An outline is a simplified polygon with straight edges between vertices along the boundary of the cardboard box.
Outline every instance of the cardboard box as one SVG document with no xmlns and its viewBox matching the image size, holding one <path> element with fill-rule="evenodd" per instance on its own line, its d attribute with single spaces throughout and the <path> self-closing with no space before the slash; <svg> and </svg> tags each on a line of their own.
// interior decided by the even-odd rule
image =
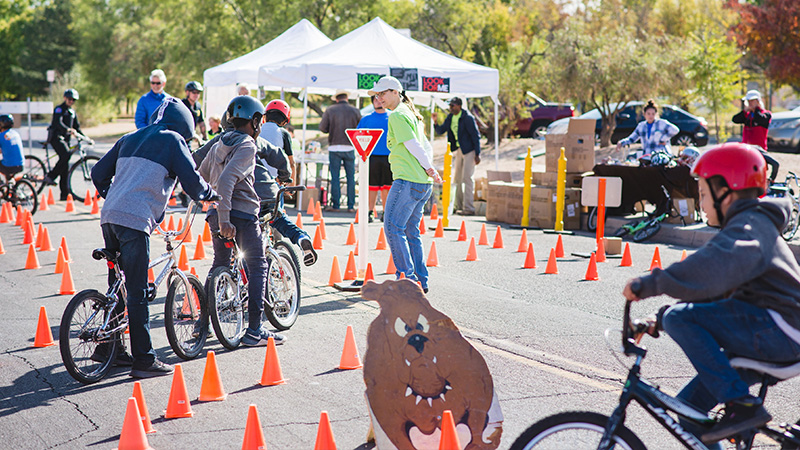
<svg viewBox="0 0 800 450">
<path fill-rule="evenodd" d="M 529 226 L 544 228 L 554 228 L 556 216 L 555 206 L 556 202 L 556 187 L 531 186 L 531 201 L 529 213 Z M 563 219 L 565 229 L 581 229 L 580 189 L 566 189 Z M 522 217 L 522 185 L 510 192 L 511 198 L 507 202 L 505 214 L 502 214 L 506 223 L 520 224 Z"/>
<path fill-rule="evenodd" d="M 474 180 L 474 201 L 483 201 L 487 200 L 488 192 L 488 177 L 482 177 Z"/>
<path fill-rule="evenodd" d="M 557 186 L 557 172 L 532 172 L 532 184 L 539 186 Z M 566 188 L 580 188 L 584 174 L 582 173 L 568 173 L 566 175 Z"/>
<path fill-rule="evenodd" d="M 489 182 L 500 181 L 510 183 L 512 182 L 512 172 L 508 171 L 497 171 L 487 170 L 487 178 Z"/>
<path fill-rule="evenodd" d="M 688 199 L 673 199 L 673 205 L 675 210 L 681 216 L 677 217 L 668 217 L 666 220 L 667 223 L 676 224 L 691 224 L 695 222 L 695 200 L 690 198 Z"/>
<path fill-rule="evenodd" d="M 618 237 L 604 237 L 604 249 L 606 254 L 611 255 L 617 255 L 622 253 L 622 238 Z"/>
<path fill-rule="evenodd" d="M 546 144 L 545 163 L 547 172 L 556 172 L 558 168 L 558 160 L 560 156 L 560 149 L 564 147 L 567 160 L 567 173 L 579 173 L 591 171 L 595 164 L 595 157 L 594 150 L 596 121 L 592 119 L 579 119 L 571 118 L 569 124 L 567 135 L 546 135 Z"/>
</svg>

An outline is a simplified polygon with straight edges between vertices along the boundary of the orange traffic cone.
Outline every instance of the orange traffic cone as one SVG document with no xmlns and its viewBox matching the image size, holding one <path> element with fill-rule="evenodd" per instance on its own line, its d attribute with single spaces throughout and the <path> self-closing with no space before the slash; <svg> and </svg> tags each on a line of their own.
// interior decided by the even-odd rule
<svg viewBox="0 0 800 450">
<path fill-rule="evenodd" d="M 63 273 L 63 267 L 65 263 L 63 252 L 63 249 L 59 246 L 58 251 L 57 258 L 55 266 L 55 270 L 54 273 L 57 274 Z"/>
<path fill-rule="evenodd" d="M 528 243 L 526 258 L 524 263 L 523 268 L 528 269 L 533 269 L 537 268 L 534 251 L 532 243 Z"/>
<path fill-rule="evenodd" d="M 383 227 L 381 227 L 378 239 L 375 250 L 386 250 L 386 238 Z"/>
<path fill-rule="evenodd" d="M 1 238 L 0 240 L 0 255 L 5 254 L 5 252 L 2 242 Z"/>
<path fill-rule="evenodd" d="M 357 256 L 358 254 L 359 256 L 359 243 L 357 239 L 355 246 L 354 254 Z"/>
<path fill-rule="evenodd" d="M 606 260 L 606 256 L 604 246 L 604 239 L 602 238 L 597 241 L 596 259 L 597 258 L 597 263 L 605 262 Z"/>
<path fill-rule="evenodd" d="M 89 206 L 92 204 L 92 200 L 90 191 L 91 190 L 87 189 L 84 200 L 84 206 Z"/>
<path fill-rule="evenodd" d="M 648 270 L 652 271 L 655 267 L 656 268 L 662 269 L 660 254 L 659 247 L 657 246 L 656 245 L 655 249 L 651 263 L 650 269 Z"/>
<path fill-rule="evenodd" d="M 64 259 L 65 261 L 72 262 L 69 251 L 67 245 L 65 237 L 62 236 L 60 247 L 63 250 L 64 254 Z"/>
<path fill-rule="evenodd" d="M 356 280 L 357 274 L 354 256 L 354 252 L 350 250 L 343 278 L 343 280 Z"/>
<path fill-rule="evenodd" d="M 462 220 L 462 221 L 458 236 L 457 241 L 466 241 L 467 237 L 466 227 L 465 225 L 465 221 Z"/>
<path fill-rule="evenodd" d="M 436 238 L 443 238 L 444 236 L 443 223 L 441 218 L 438 218 L 438 221 L 436 229 L 433 237 Z"/>
<path fill-rule="evenodd" d="M 528 245 L 527 230 L 523 229 L 522 233 L 518 247 L 517 252 L 527 252 Z"/>
<path fill-rule="evenodd" d="M 302 217 L 302 213 L 298 212 L 297 215 L 296 223 L 295 224 L 298 228 L 303 229 Z"/>
<path fill-rule="evenodd" d="M 99 201 L 97 198 L 93 198 L 92 201 L 92 208 L 90 214 L 95 215 L 100 214 Z"/>
<path fill-rule="evenodd" d="M 73 279 L 71 274 L 70 263 L 64 262 L 62 269 L 62 276 L 61 285 L 58 294 L 61 295 L 73 295 L 76 291 L 74 285 Z"/>
<path fill-rule="evenodd" d="M 558 274 L 557 261 L 556 262 L 555 249 L 551 247 L 551 251 L 550 253 L 545 271 L 545 274 Z"/>
<path fill-rule="evenodd" d="M 687 255 L 687 251 L 684 249 L 683 248 L 681 255 L 680 261 L 682 261 L 686 259 Z"/>
<path fill-rule="evenodd" d="M 556 257 L 558 258 L 562 258 L 566 255 L 565 254 L 563 246 L 563 242 L 561 234 L 559 234 L 558 237 L 555 249 Z"/>
<path fill-rule="evenodd" d="M 398 278 L 398 280 L 406 278 L 405 274 L 404 272 L 400 272 L 400 274 Z"/>
<path fill-rule="evenodd" d="M 45 306 L 40 306 L 36 333 L 34 341 L 34 347 L 40 348 L 55 345 L 46 312 Z"/>
<path fill-rule="evenodd" d="M 180 235 L 180 239 L 186 241 L 186 242 L 190 242 L 194 240 L 193 234 L 190 226 L 187 223 L 187 227 L 185 231 L 185 232 Z"/>
<path fill-rule="evenodd" d="M 440 428 L 441 430 L 441 436 L 438 450 L 461 450 L 461 447 L 451 410 L 445 410 L 442 415 L 442 419 Z"/>
<path fill-rule="evenodd" d="M 339 283 L 343 281 L 341 273 L 339 264 L 338 257 L 334 255 L 333 259 L 332 266 L 329 278 L 328 286 L 333 286 L 337 283 Z"/>
<path fill-rule="evenodd" d="M 430 220 L 434 222 L 438 220 L 439 219 L 438 212 L 438 208 L 436 203 L 433 203 L 431 210 L 430 216 Z"/>
<path fill-rule="evenodd" d="M 475 239 L 471 238 L 466 259 L 466 261 L 477 261 L 478 259 L 477 252 L 475 244 Z"/>
<path fill-rule="evenodd" d="M 219 370 L 216 363 L 215 352 L 208 350 L 204 374 L 198 399 L 200 401 L 222 401 L 226 399 L 227 395 L 222 384 Z"/>
<path fill-rule="evenodd" d="M 597 271 L 597 267 L 596 254 L 592 252 L 586 274 L 584 279 L 587 281 L 594 281 L 599 280 L 599 276 Z"/>
<path fill-rule="evenodd" d="M 203 260 L 207 258 L 205 251 L 203 243 L 202 238 L 203 237 L 199 236 L 197 238 L 196 248 L 192 259 L 195 260 Z"/>
<path fill-rule="evenodd" d="M 438 267 L 439 265 L 438 256 L 435 241 L 432 241 L 428 257 L 426 263 L 426 267 Z"/>
<path fill-rule="evenodd" d="M 422 235 L 426 234 L 426 229 L 424 221 L 424 216 L 422 216 L 420 222 L 419 227 L 420 235 Z"/>
<path fill-rule="evenodd" d="M 74 201 L 72 194 L 68 194 L 65 207 L 65 212 L 75 212 Z"/>
<path fill-rule="evenodd" d="M 142 416 L 135 397 L 129 397 L 127 403 L 126 411 L 125 415 L 119 443 L 118 450 L 152 450 L 148 442 L 144 425 L 143 426 Z"/>
<path fill-rule="evenodd" d="M 186 251 L 186 247 L 182 245 L 181 248 L 180 256 L 179 257 L 178 268 L 183 271 L 187 271 L 189 270 L 188 261 L 188 256 Z"/>
<path fill-rule="evenodd" d="M 337 449 L 331 426 L 327 411 L 322 411 L 315 442 L 314 450 L 335 450 Z"/>
<path fill-rule="evenodd" d="M 177 223 L 176 231 L 179 231 L 183 229 L 183 222 L 182 218 L 179 218 L 178 225 Z M 182 239 L 183 233 L 176 235 L 176 239 L 178 239 L 178 240 Z"/>
<path fill-rule="evenodd" d="M 249 404 L 248 415 L 243 442 L 242 446 L 242 450 L 267 450 L 264 434 L 255 404 Z"/>
<path fill-rule="evenodd" d="M 202 234 L 202 238 L 205 243 L 211 243 L 212 239 L 208 222 L 204 222 L 204 229 Z"/>
<path fill-rule="evenodd" d="M 7 204 L 7 216 L 8 214 L 9 223 L 14 222 L 15 220 L 15 213 L 10 203 L 5 203 L 6 206 Z"/>
<path fill-rule="evenodd" d="M 25 269 L 37 269 L 41 268 L 38 259 L 35 248 L 33 244 L 29 244 L 29 249 L 26 262 Z"/>
<path fill-rule="evenodd" d="M 356 242 L 356 238 L 354 229 L 354 225 L 355 224 L 351 223 L 349 228 L 348 235 L 346 240 L 345 245 L 354 245 Z"/>
<path fill-rule="evenodd" d="M 34 244 L 35 238 L 33 227 L 31 222 L 26 222 L 24 228 L 24 235 L 22 245 Z"/>
<path fill-rule="evenodd" d="M 315 221 L 319 221 L 322 217 L 321 204 L 322 203 L 318 201 L 316 204 L 315 210 L 313 214 L 312 220 Z"/>
<path fill-rule="evenodd" d="M 42 194 L 39 206 L 39 210 L 41 211 L 45 211 L 49 210 L 48 204 L 47 202 L 46 195 L 44 194 Z"/>
<path fill-rule="evenodd" d="M 39 251 L 53 251 L 54 249 L 52 245 L 47 227 L 44 227 L 43 232 L 43 236 L 41 239 L 41 243 L 39 247 Z"/>
<path fill-rule="evenodd" d="M 191 267 L 190 270 L 190 274 L 194 275 L 194 276 L 199 278 L 195 269 L 195 267 Z"/>
<path fill-rule="evenodd" d="M 386 274 L 396 274 L 397 270 L 395 265 L 393 261 L 393 257 L 390 253 L 389 258 L 389 260 L 387 265 Z"/>
<path fill-rule="evenodd" d="M 22 212 L 23 211 L 21 207 L 22 206 L 17 205 L 16 210 L 16 215 L 15 226 L 22 226 L 23 222 L 26 217 Z"/>
<path fill-rule="evenodd" d="M 319 227 L 321 235 L 322 240 L 327 240 L 327 236 L 325 224 L 324 219 L 323 217 L 320 217 L 319 223 Z"/>
<path fill-rule="evenodd" d="M 154 272 L 152 267 L 148 268 L 148 281 L 149 283 L 153 283 L 155 281 Z"/>
<path fill-rule="evenodd" d="M 316 250 L 322 250 L 323 248 L 322 238 L 321 233 L 320 226 L 316 227 L 315 235 L 313 241 L 313 248 Z"/>
<path fill-rule="evenodd" d="M 364 279 L 363 281 L 366 282 L 372 280 L 374 281 L 374 274 L 371 263 L 368 263 L 367 266 Z"/>
<path fill-rule="evenodd" d="M 359 222 L 358 216 L 359 216 L 358 212 L 358 208 L 357 207 L 355 214 L 355 218 L 353 223 L 358 224 Z"/>
<path fill-rule="evenodd" d="M 168 202 L 168 206 L 172 206 L 173 207 L 177 206 L 177 201 L 175 197 L 173 196 L 171 196 Z"/>
<path fill-rule="evenodd" d="M 11 203 L 3 203 L 2 206 L 0 213 L 0 223 L 6 223 L 10 222 L 10 219 L 8 213 L 8 207 Z"/>
<path fill-rule="evenodd" d="M 315 211 L 315 202 L 313 198 L 309 197 L 308 202 L 308 206 L 306 214 L 310 216 L 313 216 Z"/>
<path fill-rule="evenodd" d="M 501 249 L 505 247 L 504 246 L 500 226 L 497 226 L 496 231 L 495 240 L 494 238 L 493 248 L 497 249 Z"/>
<path fill-rule="evenodd" d="M 478 245 L 488 245 L 488 238 L 486 230 L 485 223 L 481 225 L 481 231 L 479 237 Z"/>
<path fill-rule="evenodd" d="M 355 341 L 353 328 L 350 324 L 347 327 L 345 340 L 342 354 L 340 360 L 339 369 L 344 370 L 348 370 L 357 369 L 363 367 L 360 359 L 358 350 Z"/>
<path fill-rule="evenodd" d="M 189 399 L 181 364 L 174 364 L 174 373 L 166 411 L 164 417 L 168 419 L 192 417 L 193 413 Z"/>
<path fill-rule="evenodd" d="M 48 190 L 47 201 L 48 205 L 54 205 L 55 203 L 54 195 L 53 192 L 52 188 L 48 188 Z"/>
<path fill-rule="evenodd" d="M 268 342 L 262 376 L 260 382 L 261 386 L 270 386 L 283 384 L 285 383 L 280 366 L 275 343 L 273 337 L 269 337 Z"/>
<path fill-rule="evenodd" d="M 629 243 L 626 243 L 620 265 L 622 267 L 631 267 L 632 265 L 632 259 L 630 250 Z"/>
<path fill-rule="evenodd" d="M 44 236 L 44 227 L 42 223 L 40 223 L 37 230 L 36 235 L 35 246 L 38 250 L 40 248 L 42 244 L 42 240 Z"/>
<path fill-rule="evenodd" d="M 176 231 L 174 220 L 174 216 L 172 215 L 170 215 L 168 220 L 167 225 L 166 231 Z"/>
<path fill-rule="evenodd" d="M 135 381 L 134 384 L 133 393 L 132 397 L 136 400 L 137 405 L 140 415 L 143 428 L 146 434 L 151 434 L 156 432 L 152 425 L 144 397 L 144 396 L 140 381 Z"/>
</svg>

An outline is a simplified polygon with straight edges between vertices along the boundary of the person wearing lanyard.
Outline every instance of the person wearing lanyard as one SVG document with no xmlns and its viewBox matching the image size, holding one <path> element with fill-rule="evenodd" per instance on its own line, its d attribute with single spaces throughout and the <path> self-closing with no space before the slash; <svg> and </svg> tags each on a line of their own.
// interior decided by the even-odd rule
<svg viewBox="0 0 800 450">
<path fill-rule="evenodd" d="M 419 224 L 423 214 L 423 207 L 432 194 L 432 182 L 441 183 L 442 179 L 433 166 L 432 148 L 425 137 L 420 115 L 416 111 L 413 104 L 404 91 L 399 80 L 389 75 L 378 80 L 368 94 L 376 97 L 385 108 L 392 111 L 388 121 L 387 144 L 390 151 L 389 160 L 391 166 L 393 181 L 387 197 L 384 224 L 388 243 L 391 249 L 393 261 L 397 269 L 396 275 L 404 274 L 406 278 L 419 282 L 424 292 L 428 293 L 428 276 L 419 229 Z"/>
</svg>

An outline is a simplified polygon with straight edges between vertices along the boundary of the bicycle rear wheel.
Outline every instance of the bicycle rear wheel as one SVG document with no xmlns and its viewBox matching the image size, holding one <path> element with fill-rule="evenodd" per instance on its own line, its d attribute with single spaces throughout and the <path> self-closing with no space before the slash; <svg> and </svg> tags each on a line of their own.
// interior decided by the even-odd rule
<svg viewBox="0 0 800 450">
<path fill-rule="evenodd" d="M 589 412 L 565 412 L 548 417 L 534 424 L 519 436 L 511 446 L 511 450 L 550 449 L 558 450 L 565 449 L 575 450 L 596 449 L 600 441 L 609 418 L 600 414 Z M 632 433 L 626 426 L 620 425 L 612 438 L 616 449 L 633 450 L 645 450 L 646 448 L 639 438 Z"/>
<path fill-rule="evenodd" d="M 21 179 L 17 181 L 16 180 L 12 197 L 12 206 L 20 206 L 24 209 L 28 209 L 33 215 L 37 212 L 39 203 L 38 192 L 32 183 L 24 179 Z"/>
<path fill-rule="evenodd" d="M 239 284 L 232 271 L 227 267 L 217 267 L 212 271 L 208 282 L 207 295 L 211 320 L 218 340 L 225 348 L 232 350 L 238 347 L 246 330 L 245 319 L 245 313 L 247 309 L 247 300 L 245 286 Z"/>
<path fill-rule="evenodd" d="M 781 233 L 784 240 L 789 241 L 794 237 L 797 231 L 800 224 L 800 211 L 798 210 L 798 206 L 795 202 L 792 207 L 789 220 L 786 226 Z"/>
<path fill-rule="evenodd" d="M 46 176 L 47 172 L 46 168 L 42 160 L 35 156 L 31 155 L 24 155 L 23 178 L 31 182 L 36 188 L 38 193 L 42 192 L 44 188 L 44 177 Z"/>
<path fill-rule="evenodd" d="M 193 359 L 199 355 L 205 343 L 208 333 L 208 306 L 202 284 L 195 275 L 186 274 L 191 289 L 187 292 L 186 286 L 181 278 L 177 276 L 170 283 L 165 301 L 165 326 L 169 343 L 176 355 L 185 360 Z"/>
<path fill-rule="evenodd" d="M 95 383 L 105 377 L 111 368 L 118 349 L 119 337 L 104 337 L 100 336 L 104 322 L 108 315 L 113 314 L 107 307 L 107 302 L 106 296 L 95 290 L 84 290 L 73 297 L 68 304 L 62 317 L 59 329 L 59 343 L 62 360 L 69 374 L 78 381 L 84 384 Z M 117 317 L 112 317 L 109 321 L 109 326 L 113 328 L 118 324 Z"/>
<path fill-rule="evenodd" d="M 85 156 L 76 162 L 70 169 L 68 175 L 68 186 L 74 200 L 80 202 L 84 202 L 87 189 L 90 193 L 95 189 L 91 177 L 91 170 L 99 159 L 97 156 Z"/>
<path fill-rule="evenodd" d="M 284 242 L 280 241 L 275 245 L 274 249 L 278 256 L 277 260 L 271 252 L 267 251 L 268 269 L 268 274 L 266 282 L 266 291 L 265 296 L 268 300 L 263 308 L 268 320 L 277 330 L 286 330 L 292 327 L 299 316 L 300 296 L 300 270 L 296 258 L 292 258 L 293 250 Z"/>
<path fill-rule="evenodd" d="M 638 231 L 634 234 L 632 238 L 634 242 L 642 242 L 650 238 L 659 232 L 661 227 L 661 222 L 656 222 L 658 223 L 648 225 L 644 228 Z"/>
<path fill-rule="evenodd" d="M 591 207 L 587 216 L 587 223 L 586 221 L 587 230 L 592 232 L 596 231 L 597 227 L 597 207 Z"/>
</svg>

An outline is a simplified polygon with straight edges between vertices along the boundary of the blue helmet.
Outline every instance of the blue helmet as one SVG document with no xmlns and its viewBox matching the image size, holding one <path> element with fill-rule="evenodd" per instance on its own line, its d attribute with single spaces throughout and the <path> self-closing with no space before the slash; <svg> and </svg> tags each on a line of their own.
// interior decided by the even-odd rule
<svg viewBox="0 0 800 450">
<path fill-rule="evenodd" d="M 265 109 L 261 102 L 251 96 L 245 95 L 234 97 L 234 99 L 229 103 L 227 110 L 229 119 L 241 118 L 250 120 L 256 118 L 260 119 L 264 114 Z"/>
</svg>

